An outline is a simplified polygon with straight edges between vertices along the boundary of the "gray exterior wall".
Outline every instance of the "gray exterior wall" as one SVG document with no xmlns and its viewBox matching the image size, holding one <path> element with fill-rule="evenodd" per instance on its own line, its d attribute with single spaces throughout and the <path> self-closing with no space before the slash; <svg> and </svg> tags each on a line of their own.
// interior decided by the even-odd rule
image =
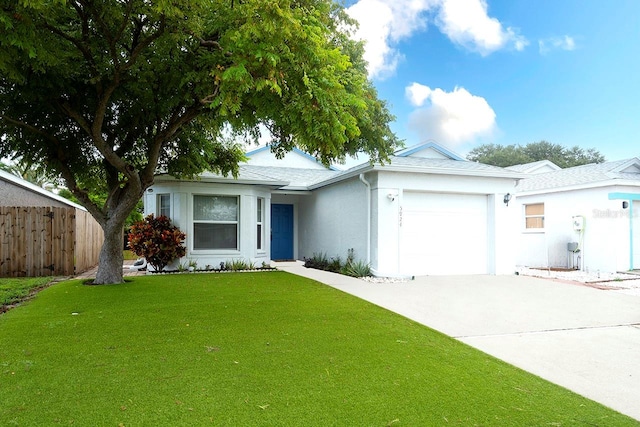
<svg viewBox="0 0 640 427">
<path fill-rule="evenodd" d="M 299 223 L 298 227 L 299 259 L 305 257 L 310 258 L 315 253 L 324 253 L 329 257 L 339 256 L 343 261 L 347 258 L 347 250 L 353 248 L 356 260 L 367 262 L 367 187 L 355 176 L 354 178 L 316 190 L 309 196 L 300 198 L 300 213 L 298 217 Z"/>
<path fill-rule="evenodd" d="M 45 196 L 33 192 L 20 186 L 14 184 L 0 179 L 0 206 L 20 206 L 43 207 L 51 206 L 56 207 L 69 207 L 69 205 L 63 203 Z"/>
</svg>

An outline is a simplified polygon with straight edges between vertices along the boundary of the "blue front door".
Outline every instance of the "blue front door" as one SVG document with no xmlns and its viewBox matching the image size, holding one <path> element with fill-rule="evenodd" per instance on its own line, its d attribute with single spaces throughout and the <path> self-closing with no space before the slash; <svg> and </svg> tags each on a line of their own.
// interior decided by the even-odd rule
<svg viewBox="0 0 640 427">
<path fill-rule="evenodd" d="M 271 258 L 274 260 L 293 260 L 293 205 L 285 204 L 271 204 Z"/>
</svg>

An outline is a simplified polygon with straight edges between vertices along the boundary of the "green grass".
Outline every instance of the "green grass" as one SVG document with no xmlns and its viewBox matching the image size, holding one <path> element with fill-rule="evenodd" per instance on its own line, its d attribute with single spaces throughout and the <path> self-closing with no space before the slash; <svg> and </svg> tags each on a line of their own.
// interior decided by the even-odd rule
<svg viewBox="0 0 640 427">
<path fill-rule="evenodd" d="M 163 426 L 477 426 L 636 426 L 636 421 L 484 354 L 428 328 L 326 286 L 282 272 L 257 273 L 199 274 L 137 277 L 122 286 L 85 286 L 79 281 L 61 282 L 43 291 L 32 301 L 0 316 L 0 425 Z"/>
<path fill-rule="evenodd" d="M 140 257 L 138 256 L 130 250 L 123 250 L 123 256 L 124 260 L 136 260 Z"/>
<path fill-rule="evenodd" d="M 17 303 L 26 298 L 34 291 L 47 285 L 52 279 L 51 277 L 36 277 L 34 278 L 0 278 L 0 307 Z"/>
</svg>

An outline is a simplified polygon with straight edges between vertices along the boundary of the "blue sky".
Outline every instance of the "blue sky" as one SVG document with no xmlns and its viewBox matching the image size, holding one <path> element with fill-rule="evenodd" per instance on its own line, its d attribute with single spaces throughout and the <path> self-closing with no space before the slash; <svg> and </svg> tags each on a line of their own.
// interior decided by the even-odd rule
<svg viewBox="0 0 640 427">
<path fill-rule="evenodd" d="M 640 0 L 632 0 L 453 0 L 351 0 L 346 3 L 349 14 L 360 22 L 360 28 L 354 36 L 366 40 L 366 58 L 369 62 L 369 74 L 381 98 L 388 102 L 391 112 L 397 117 L 391 128 L 409 146 L 432 139 L 463 156 L 471 149 L 483 143 L 522 144 L 543 140 L 569 147 L 596 148 L 610 161 L 639 156 L 640 124 Z"/>
</svg>

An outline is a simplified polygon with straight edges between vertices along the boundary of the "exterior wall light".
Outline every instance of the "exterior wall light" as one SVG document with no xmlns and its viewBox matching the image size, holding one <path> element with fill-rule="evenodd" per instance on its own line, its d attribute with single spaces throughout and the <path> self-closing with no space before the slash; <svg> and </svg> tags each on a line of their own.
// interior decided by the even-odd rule
<svg viewBox="0 0 640 427">
<path fill-rule="evenodd" d="M 507 193 L 504 197 L 503 202 L 504 202 L 507 207 L 509 203 L 509 201 L 510 201 L 512 197 L 510 193 Z"/>
<path fill-rule="evenodd" d="M 627 209 L 629 205 L 627 201 L 623 201 L 622 203 L 622 207 L 623 209 Z"/>
</svg>

